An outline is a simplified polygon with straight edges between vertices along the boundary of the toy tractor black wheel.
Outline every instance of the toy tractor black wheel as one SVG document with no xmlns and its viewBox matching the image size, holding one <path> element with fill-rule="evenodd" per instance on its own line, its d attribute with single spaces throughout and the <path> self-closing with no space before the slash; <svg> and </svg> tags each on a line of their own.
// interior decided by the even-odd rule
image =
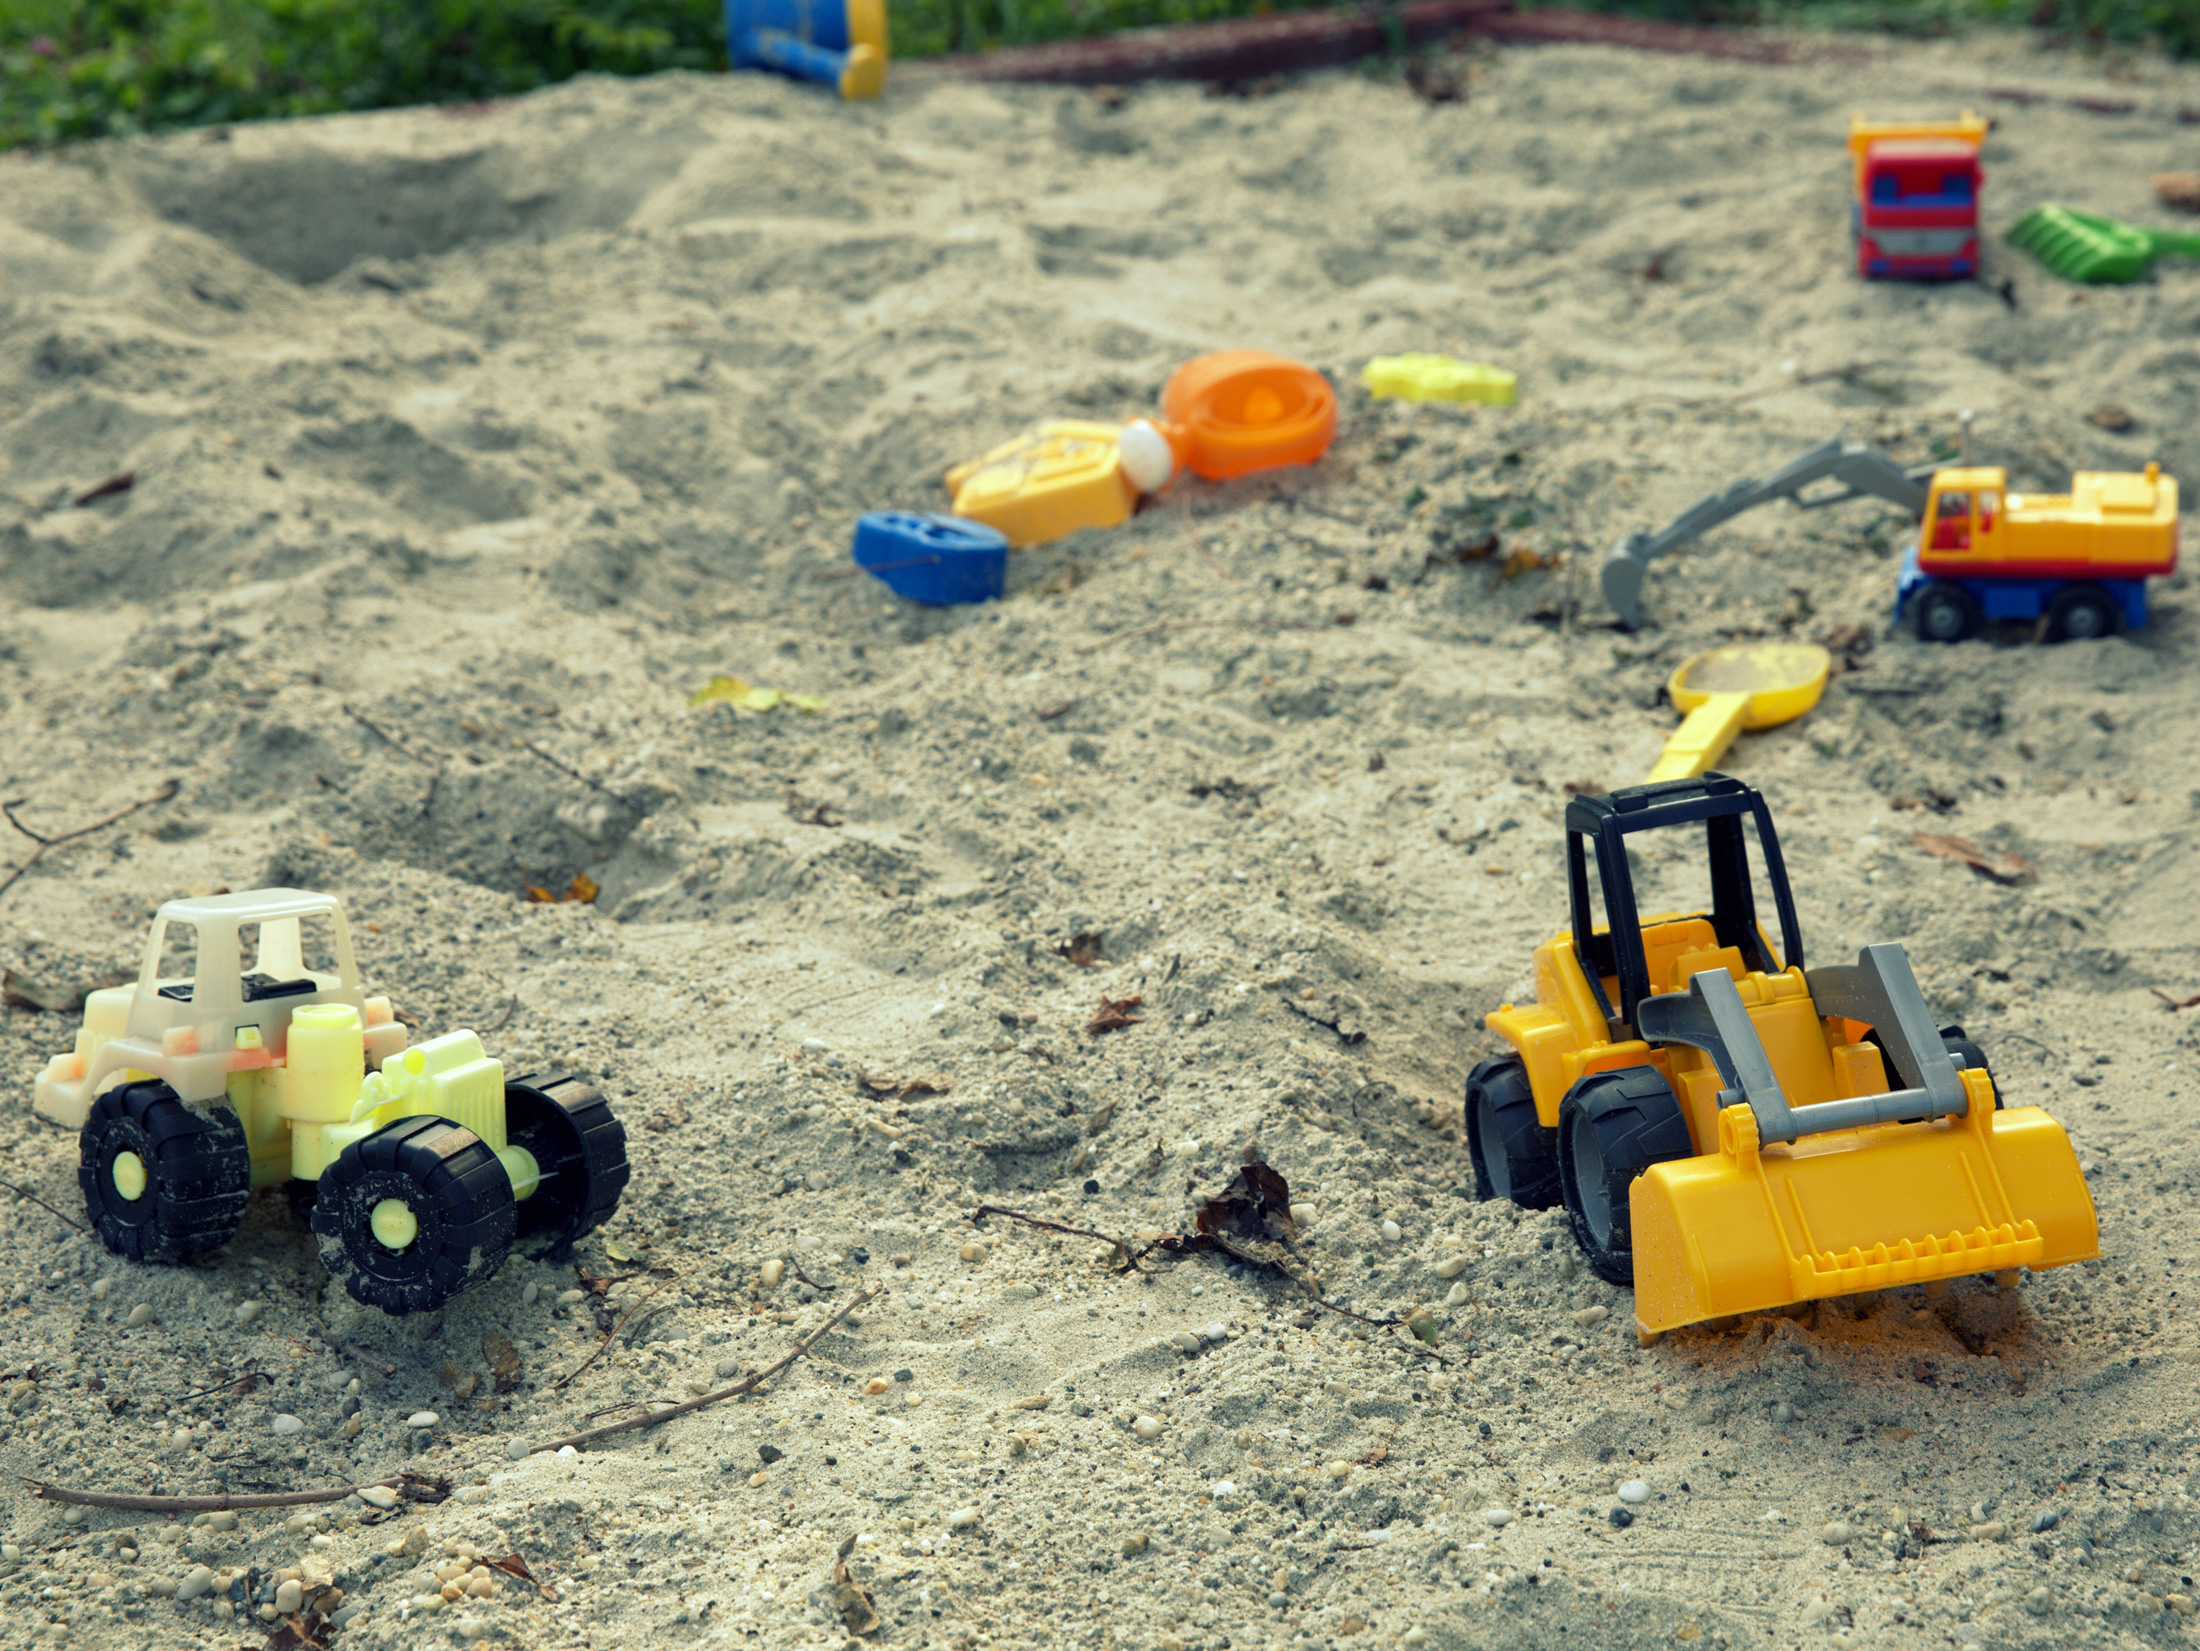
<svg viewBox="0 0 2200 1651">
<path fill-rule="evenodd" d="M 1926 585 L 1912 600 L 1911 609 L 1916 634 L 1920 641 L 1954 643 L 1976 637 L 1983 628 L 1984 614 L 1977 600 L 1961 586 L 1947 581 L 1935 581 Z"/>
<path fill-rule="evenodd" d="M 471 1131 L 439 1117 L 407 1117 L 346 1148 L 320 1178 L 310 1224 L 319 1238 L 322 1263 L 357 1301 L 396 1315 L 439 1308 L 452 1297 L 485 1282 L 501 1265 L 515 1237 L 516 1217 L 510 1177 L 494 1152 Z"/>
<path fill-rule="evenodd" d="M 97 1098 L 80 1132 L 79 1182 L 90 1219 L 107 1249 L 142 1262 L 183 1262 L 222 1247 L 239 1229 L 250 1197 L 251 1161 L 246 1135 L 234 1110 L 224 1102 L 201 1110 L 186 1105 L 166 1082 L 147 1080 L 117 1086 Z"/>
<path fill-rule="evenodd" d="M 1575 1236 L 1593 1271 L 1612 1283 L 1633 1285 L 1630 1190 L 1635 1179 L 1656 1163 L 1693 1156 L 1695 1149 L 1676 1095 L 1656 1067 L 1640 1066 L 1589 1075 L 1578 1082 L 1561 1103 L 1558 1130 L 1558 1158 L 1565 1204 Z"/>
<path fill-rule="evenodd" d="M 522 1241 L 545 1240 L 551 1252 L 566 1247 L 598 1226 L 613 1212 L 630 1177 L 624 1128 L 598 1090 L 572 1076 L 530 1075 L 507 1081 L 505 1092 L 507 1141 L 533 1155 L 541 1177 L 533 1191 L 517 1203 L 518 1235 Z"/>
<path fill-rule="evenodd" d="M 318 1182 L 296 1177 L 285 1181 L 283 1192 L 286 1206 L 292 1218 L 301 1224 L 310 1225 L 310 1216 L 318 1195 Z"/>
<path fill-rule="evenodd" d="M 1503 1197 L 1529 1210 L 1547 1208 L 1559 1201 L 1560 1185 L 1552 1131 L 1541 1125 L 1530 1086 L 1518 1057 L 1503 1057 L 1479 1063 L 1470 1075 L 1465 1094 L 1464 1113 L 1479 1199 L 1486 1201 Z"/>
<path fill-rule="evenodd" d="M 2066 587 L 2052 600 L 2047 613 L 2047 638 L 2052 641 L 2076 641 L 2100 639 L 2113 635 L 2121 628 L 2122 615 L 2118 604 L 2108 592 L 2095 585 L 2079 584 Z"/>
</svg>

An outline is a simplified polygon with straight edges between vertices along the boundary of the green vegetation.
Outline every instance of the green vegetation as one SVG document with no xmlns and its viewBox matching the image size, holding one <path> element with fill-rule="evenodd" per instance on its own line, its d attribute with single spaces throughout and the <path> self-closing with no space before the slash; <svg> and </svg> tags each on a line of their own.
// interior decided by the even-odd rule
<svg viewBox="0 0 2200 1651">
<path fill-rule="evenodd" d="M 717 0 L 5 0 L 0 6 L 0 148 L 237 120 L 428 102 L 461 102 L 518 93 L 583 72 L 644 73 L 667 68 L 714 69 L 724 62 Z M 1600 9 L 1679 19 L 1942 33 L 1979 23 L 2032 23 L 2068 37 L 2113 42 L 2156 40 L 2177 53 L 2200 54 L 2200 5 L 2194 0 L 1602 0 Z M 918 56 L 1281 9 L 1302 0 L 893 0 L 896 55 Z"/>
</svg>

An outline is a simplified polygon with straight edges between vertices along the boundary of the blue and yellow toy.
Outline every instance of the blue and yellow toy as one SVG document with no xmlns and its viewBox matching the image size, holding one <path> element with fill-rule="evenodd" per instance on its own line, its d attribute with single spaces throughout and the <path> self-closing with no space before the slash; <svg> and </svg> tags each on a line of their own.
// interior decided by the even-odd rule
<svg viewBox="0 0 2200 1651">
<path fill-rule="evenodd" d="M 843 99 L 876 98 L 883 91 L 888 57 L 888 26 L 885 0 L 726 0 L 725 9 L 729 57 L 734 68 L 764 68 L 837 87 Z"/>
</svg>

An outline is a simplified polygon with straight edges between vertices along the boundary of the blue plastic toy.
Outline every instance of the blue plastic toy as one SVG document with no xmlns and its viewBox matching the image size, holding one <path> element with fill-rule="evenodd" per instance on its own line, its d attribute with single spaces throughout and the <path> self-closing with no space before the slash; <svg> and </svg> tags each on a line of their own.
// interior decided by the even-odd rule
<svg viewBox="0 0 2200 1651">
<path fill-rule="evenodd" d="M 724 0 L 729 56 L 733 67 L 769 69 L 836 87 L 844 99 L 875 98 L 883 91 L 888 55 L 886 0 Z"/>
<path fill-rule="evenodd" d="M 979 522 L 948 515 L 897 511 L 868 513 L 859 518 L 852 547 L 855 561 L 901 596 L 920 603 L 944 606 L 976 603 L 998 598 L 1004 593 L 1009 546 L 1006 535 Z"/>
</svg>

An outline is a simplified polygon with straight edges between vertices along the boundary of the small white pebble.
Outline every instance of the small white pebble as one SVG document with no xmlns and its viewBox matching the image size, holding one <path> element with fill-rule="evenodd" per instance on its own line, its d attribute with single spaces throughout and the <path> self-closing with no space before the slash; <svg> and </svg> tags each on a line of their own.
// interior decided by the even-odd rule
<svg viewBox="0 0 2200 1651">
<path fill-rule="evenodd" d="M 1164 1424 L 1158 1419 L 1149 1415 L 1140 1415 L 1133 1421 L 1132 1430 L 1139 1438 L 1149 1440 L 1158 1437 L 1164 1428 Z"/>
<path fill-rule="evenodd" d="M 988 1252 L 985 1245 L 975 1240 L 971 1240 L 962 1244 L 959 1251 L 960 1259 L 969 1263 L 979 1263 L 985 1260 Z"/>
<path fill-rule="evenodd" d="M 1464 1253 L 1458 1253 L 1440 1260 L 1432 1264 L 1432 1269 L 1438 1277 L 1448 1279 L 1455 1278 L 1466 1270 L 1470 1263 L 1470 1257 Z"/>
<path fill-rule="evenodd" d="M 766 1261 L 760 1270 L 760 1281 L 765 1289 L 775 1289 L 782 1283 L 786 1275 L 786 1265 L 784 1260 L 775 1257 Z"/>
<path fill-rule="evenodd" d="M 1468 1286 L 1463 1281 L 1453 1283 L 1444 1299 L 1444 1305 L 1449 1308 L 1456 1308 L 1467 1303 L 1469 1296 Z"/>
<path fill-rule="evenodd" d="M 536 1304 L 541 1294 L 541 1286 L 539 1281 L 530 1281 L 524 1287 L 521 1294 L 522 1303 L 529 1306 Z"/>
<path fill-rule="evenodd" d="M 1178 1350 L 1187 1354 L 1196 1354 L 1201 1350 L 1202 1342 L 1197 1334 L 1188 1330 L 1179 1330 L 1171 1333 L 1168 1339 Z"/>
<path fill-rule="evenodd" d="M 577 1305 L 585 1299 L 587 1292 L 579 1288 L 571 1288 L 560 1292 L 556 1299 L 558 1305 L 565 1306 Z"/>
<path fill-rule="evenodd" d="M 1609 1310 L 1604 1305 L 1593 1305 L 1575 1312 L 1572 1316 L 1575 1323 L 1585 1328 L 1600 1325 L 1609 1317 Z"/>
<path fill-rule="evenodd" d="M 126 1327 L 141 1327 L 152 1322 L 154 1315 L 153 1307 L 148 1303 L 141 1302 L 131 1309 L 125 1320 Z"/>
<path fill-rule="evenodd" d="M 388 1510 L 398 1506 L 400 1499 L 395 1491 L 383 1486 L 364 1486 L 356 1492 L 364 1502 L 379 1509 Z"/>
<path fill-rule="evenodd" d="M 194 1600 L 211 1591 L 214 1586 L 214 1574 L 209 1566 L 200 1565 L 193 1568 L 177 1586 L 175 1597 L 181 1600 Z"/>
<path fill-rule="evenodd" d="M 288 1413 L 279 1413 L 272 1420 L 272 1431 L 279 1436 L 295 1435 L 304 1431 L 304 1423 L 298 1416 Z"/>
<path fill-rule="evenodd" d="M 1640 1479 L 1631 1479 L 1621 1484 L 1617 1490 L 1618 1497 L 1623 1503 L 1638 1504 L 1647 1501 L 1650 1495 L 1650 1489 L 1646 1482 Z"/>
<path fill-rule="evenodd" d="M 95 1281 L 90 1287 L 90 1294 L 94 1300 L 104 1301 L 111 1292 L 113 1285 L 113 1279 L 104 1277 Z"/>
<path fill-rule="evenodd" d="M 532 1445 L 525 1437 L 515 1436 L 508 1443 L 506 1450 L 507 1457 L 516 1461 L 526 1459 L 532 1452 Z"/>
<path fill-rule="evenodd" d="M 299 1611 L 303 1602 L 303 1584 L 297 1580 L 287 1580 L 277 1586 L 274 1603 L 277 1613 L 283 1615 L 293 1614 Z"/>
<path fill-rule="evenodd" d="M 1836 1547 L 1846 1545 L 1852 1538 L 1853 1534 L 1852 1528 L 1846 1521 L 1834 1520 L 1826 1524 L 1821 1533 L 1821 1540 L 1827 1545 Z"/>
<path fill-rule="evenodd" d="M 575 1446 L 569 1444 L 561 1447 L 556 1453 L 560 1458 L 575 1459 L 580 1454 Z"/>
<path fill-rule="evenodd" d="M 1379 1229 L 1381 1236 L 1386 1243 L 1393 1243 L 1398 1242 L 1402 1236 L 1402 1230 L 1397 1222 L 1391 1219 L 1385 1219 L 1381 1224 Z"/>
<path fill-rule="evenodd" d="M 1408 1629 L 1400 1636 L 1399 1645 L 1406 1647 L 1420 1647 L 1426 1645 L 1431 1641 L 1426 1629 L 1417 1625 Z"/>
<path fill-rule="evenodd" d="M 1484 1522 L 1494 1527 L 1501 1528 L 1511 1523 L 1515 1517 L 1511 1509 L 1500 1507 L 1491 1507 L 1483 1510 L 1481 1516 Z"/>
<path fill-rule="evenodd" d="M 233 1317 L 236 1327 L 243 1328 L 251 1326 L 264 1312 L 266 1304 L 257 1300 L 249 1300 L 238 1304 L 234 1311 Z"/>
<path fill-rule="evenodd" d="M 437 1412 L 430 1410 L 422 1410 L 412 1413 L 407 1419 L 407 1426 L 413 1428 L 432 1428 L 438 1425 L 440 1418 Z"/>
<path fill-rule="evenodd" d="M 1226 1479 L 1215 1481 L 1211 1488 L 1211 1494 L 1218 1499 L 1235 1496 L 1238 1488 L 1233 1481 Z"/>
<path fill-rule="evenodd" d="M 951 1512 L 947 1519 L 947 1525 L 950 1530 L 958 1531 L 972 1529 L 979 1524 L 981 1516 L 980 1510 L 974 1506 L 967 1506 Z"/>
<path fill-rule="evenodd" d="M 1796 1412 L 1789 1402 L 1782 1400 L 1773 1405 L 1772 1418 L 1777 1425 L 1791 1423 L 1795 1420 Z"/>
</svg>

